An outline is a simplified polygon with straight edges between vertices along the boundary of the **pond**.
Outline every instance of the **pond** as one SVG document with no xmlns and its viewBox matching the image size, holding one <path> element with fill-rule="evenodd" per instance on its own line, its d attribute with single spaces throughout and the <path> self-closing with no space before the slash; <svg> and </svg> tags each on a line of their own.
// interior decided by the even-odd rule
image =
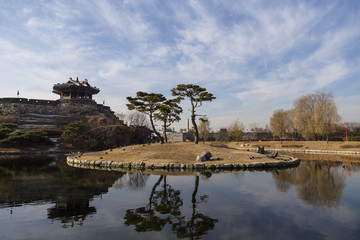
<svg viewBox="0 0 360 240">
<path fill-rule="evenodd" d="M 148 175 L 140 173 L 127 173 L 73 168 L 67 165 L 64 156 L 37 156 L 25 157 L 0 158 L 0 239 L 175 239 L 179 238 L 204 239 L 360 239 L 360 165 L 312 161 L 303 161 L 298 168 L 266 171 L 241 171 L 213 174 L 208 172 L 192 173 L 188 176 L 160 175 Z"/>
</svg>

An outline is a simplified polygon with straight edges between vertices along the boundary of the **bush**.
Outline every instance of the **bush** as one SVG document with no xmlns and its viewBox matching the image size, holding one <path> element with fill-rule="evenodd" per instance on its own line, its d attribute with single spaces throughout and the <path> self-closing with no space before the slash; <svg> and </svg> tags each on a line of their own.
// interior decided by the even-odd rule
<svg viewBox="0 0 360 240">
<path fill-rule="evenodd" d="M 61 138 L 65 143 L 70 143 L 73 145 L 79 141 L 81 139 L 82 139 L 85 132 L 85 123 L 82 121 L 76 121 L 69 124 L 65 127 L 65 131 L 62 133 Z"/>
<path fill-rule="evenodd" d="M 8 137 L 10 133 L 14 131 L 16 129 L 17 125 L 12 123 L 4 123 L 0 124 L 0 139 L 3 139 Z"/>
<path fill-rule="evenodd" d="M 27 146 L 32 145 L 36 143 L 42 143 L 49 144 L 50 140 L 46 137 L 47 133 L 42 131 L 18 131 L 13 135 L 8 137 L 1 140 L 0 139 L 0 144 L 10 146 L 19 146 L 17 145 Z"/>
</svg>

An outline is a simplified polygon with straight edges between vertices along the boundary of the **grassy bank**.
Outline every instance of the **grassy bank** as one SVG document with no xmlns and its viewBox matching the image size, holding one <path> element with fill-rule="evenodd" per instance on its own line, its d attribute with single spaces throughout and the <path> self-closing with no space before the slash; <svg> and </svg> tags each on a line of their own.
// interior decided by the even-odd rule
<svg viewBox="0 0 360 240">
<path fill-rule="evenodd" d="M 360 152 L 360 142 L 345 142 L 331 141 L 327 143 L 326 141 L 283 141 L 283 144 L 280 143 L 280 141 L 255 141 L 251 142 L 232 142 L 227 144 L 231 147 L 242 148 L 256 148 L 259 146 L 263 146 L 269 149 L 271 148 L 276 149 L 293 149 L 314 150 L 323 150 L 346 151 L 353 151 Z M 247 146 L 241 146 L 245 144 Z"/>
</svg>

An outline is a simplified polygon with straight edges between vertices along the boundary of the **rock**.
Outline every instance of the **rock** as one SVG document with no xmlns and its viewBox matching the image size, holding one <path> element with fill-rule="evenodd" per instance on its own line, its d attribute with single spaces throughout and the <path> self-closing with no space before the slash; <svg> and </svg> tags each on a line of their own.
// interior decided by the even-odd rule
<svg viewBox="0 0 360 240">
<path fill-rule="evenodd" d="M 274 152 L 271 154 L 271 158 L 276 158 L 278 156 L 278 152 Z"/>
<path fill-rule="evenodd" d="M 193 169 L 204 169 L 205 168 L 205 164 L 195 163 L 197 164 L 193 164 Z"/>
<path fill-rule="evenodd" d="M 276 158 L 278 156 L 278 152 L 271 152 L 270 154 L 266 154 L 267 157 L 272 158 Z"/>
<path fill-rule="evenodd" d="M 196 158 L 196 161 L 206 161 L 210 160 L 212 156 L 210 152 L 208 151 L 204 151 L 200 156 L 199 154 Z"/>
<path fill-rule="evenodd" d="M 259 146 L 257 150 L 257 153 L 264 154 L 265 152 L 264 146 Z"/>
</svg>

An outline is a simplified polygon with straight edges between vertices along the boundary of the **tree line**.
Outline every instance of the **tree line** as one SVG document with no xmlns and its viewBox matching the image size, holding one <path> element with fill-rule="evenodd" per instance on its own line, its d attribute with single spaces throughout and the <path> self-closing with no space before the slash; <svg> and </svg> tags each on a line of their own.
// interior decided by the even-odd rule
<svg viewBox="0 0 360 240">
<path fill-rule="evenodd" d="M 249 125 L 250 132 L 245 132 L 245 125 L 238 120 L 233 121 L 224 131 L 220 130 L 215 137 L 211 134 L 210 121 L 206 116 L 199 118 L 196 124 L 196 116 L 195 109 L 201 105 L 203 101 L 210 101 L 214 99 L 213 95 L 196 85 L 186 85 L 180 84 L 178 87 L 171 90 L 175 99 L 166 100 L 163 95 L 156 95 L 139 92 L 135 98 L 128 97 L 129 102 L 128 107 L 131 110 L 135 109 L 148 115 L 154 132 L 159 138 L 161 142 L 166 142 L 166 133 L 163 138 L 156 130 L 153 124 L 153 120 L 164 121 L 163 128 L 164 132 L 171 123 L 180 120 L 179 115 L 182 111 L 178 104 L 182 100 L 186 97 L 189 99 L 192 107 L 191 116 L 195 138 L 195 143 L 198 143 L 199 139 L 207 140 L 234 141 L 261 139 L 270 139 L 278 136 L 282 142 L 282 138 L 295 138 L 309 140 L 329 140 L 330 137 L 339 136 L 344 136 L 345 128 L 351 140 L 358 140 L 357 136 L 360 136 L 360 123 L 351 122 L 349 123 L 341 123 L 341 118 L 338 113 L 337 107 L 332 93 L 327 91 L 319 91 L 301 96 L 293 102 L 293 106 L 290 110 L 276 109 L 270 119 L 270 127 L 262 128 L 256 122 Z M 135 112 L 129 115 L 129 121 L 133 122 L 135 113 L 139 112 Z M 148 108 L 141 108 L 146 104 L 153 105 Z M 155 102 L 151 102 L 156 96 L 159 101 Z M 173 116 L 166 123 L 167 116 Z M 175 104 L 169 107 L 169 103 Z M 142 119 L 140 115 L 136 118 Z M 140 98 L 143 102 L 139 102 Z M 170 112 L 175 110 L 178 112 Z"/>
<path fill-rule="evenodd" d="M 127 106 L 129 110 L 134 110 L 146 114 L 149 118 L 151 127 L 154 133 L 159 139 L 161 143 L 167 142 L 166 129 L 174 122 L 180 120 L 180 115 L 183 111 L 179 104 L 182 100 L 186 99 L 190 100 L 191 110 L 191 119 L 194 131 L 194 141 L 197 145 L 200 139 L 198 126 L 196 122 L 196 117 L 200 115 L 196 115 L 196 109 L 202 106 L 203 102 L 211 101 L 216 99 L 213 94 L 206 91 L 206 89 L 194 84 L 178 84 L 176 88 L 171 89 L 172 95 L 176 98 L 168 99 L 163 95 L 158 93 L 137 92 L 135 97 L 128 96 L 127 99 L 129 102 Z M 164 133 L 164 137 L 156 130 L 154 121 L 158 121 L 162 122 L 162 126 Z"/>
<path fill-rule="evenodd" d="M 270 125 L 263 128 L 256 123 L 252 123 L 248 125 L 249 130 L 245 132 L 245 125 L 238 120 L 233 121 L 226 129 L 220 129 L 215 140 L 225 141 L 234 141 L 268 139 L 273 139 L 278 136 L 281 142 L 285 138 L 293 138 L 309 140 L 325 140 L 329 141 L 330 137 L 334 140 L 344 140 L 345 134 L 347 140 L 354 141 L 360 141 L 360 122 L 348 122 L 342 123 L 341 117 L 339 116 L 333 94 L 326 91 L 317 91 L 317 92 L 304 95 L 296 99 L 293 103 L 293 107 L 289 110 L 279 109 L 275 110 L 270 119 Z"/>
<path fill-rule="evenodd" d="M 307 140 L 315 140 L 324 139 L 329 140 L 329 136 L 334 133 L 341 123 L 341 118 L 338 113 L 336 104 L 332 93 L 325 91 L 318 91 L 318 92 L 302 96 L 296 99 L 293 103 L 293 108 L 289 110 L 285 110 L 281 109 L 275 110 L 270 120 L 270 125 L 272 133 L 279 136 L 281 140 L 284 136 L 295 135 L 306 139 Z"/>
</svg>

